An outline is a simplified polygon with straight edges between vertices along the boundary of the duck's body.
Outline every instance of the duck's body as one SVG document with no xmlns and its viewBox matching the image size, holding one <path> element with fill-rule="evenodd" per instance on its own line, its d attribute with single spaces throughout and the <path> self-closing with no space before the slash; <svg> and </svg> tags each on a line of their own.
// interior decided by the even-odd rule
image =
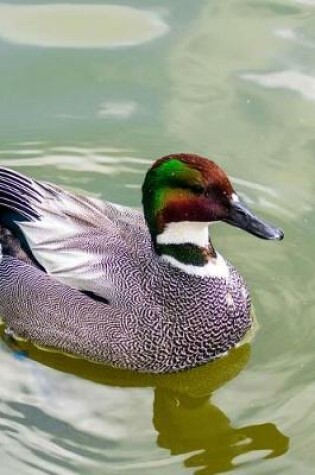
<svg viewBox="0 0 315 475">
<path fill-rule="evenodd" d="M 174 157 L 168 157 L 155 165 L 148 174 L 144 186 L 144 207 L 145 213 L 89 198 L 74 195 L 52 185 L 36 182 L 9 170 L 0 169 L 0 221 L 2 232 L 0 239 L 3 256 L 0 265 L 0 313 L 9 327 L 20 337 L 27 338 L 42 346 L 46 346 L 119 367 L 151 372 L 171 372 L 193 367 L 222 355 L 242 340 L 251 325 L 249 295 L 244 281 L 235 269 L 215 252 L 205 230 L 211 219 L 205 220 L 200 210 L 197 219 L 193 220 L 186 205 L 186 192 L 176 196 L 170 212 L 169 193 L 164 206 L 160 206 L 155 216 L 148 204 L 153 197 L 152 174 L 171 161 L 178 191 L 178 170 L 174 169 Z M 186 155 L 178 155 L 177 162 L 185 162 Z M 179 210 L 179 201 L 185 204 L 185 210 Z M 157 197 L 161 202 L 161 188 Z M 179 219 L 182 211 L 184 219 Z"/>
</svg>

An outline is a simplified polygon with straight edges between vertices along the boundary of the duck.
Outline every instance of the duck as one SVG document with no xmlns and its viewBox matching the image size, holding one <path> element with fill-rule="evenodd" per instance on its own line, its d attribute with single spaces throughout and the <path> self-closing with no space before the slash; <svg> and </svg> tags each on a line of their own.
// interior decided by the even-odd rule
<svg viewBox="0 0 315 475">
<path fill-rule="evenodd" d="M 13 336 L 30 341 L 36 345 L 118 368 L 147 373 L 168 373 L 191 369 L 226 355 L 233 348 L 240 345 L 252 327 L 251 300 L 247 285 L 235 267 L 215 250 L 209 231 L 212 224 L 220 221 L 239 228 L 257 237 L 268 240 L 283 240 L 283 231 L 257 217 L 246 205 L 234 189 L 226 173 L 213 160 L 191 153 L 174 153 L 156 160 L 146 173 L 142 188 L 143 211 L 70 192 L 54 184 L 39 181 L 0 166 L 0 316 Z"/>
</svg>

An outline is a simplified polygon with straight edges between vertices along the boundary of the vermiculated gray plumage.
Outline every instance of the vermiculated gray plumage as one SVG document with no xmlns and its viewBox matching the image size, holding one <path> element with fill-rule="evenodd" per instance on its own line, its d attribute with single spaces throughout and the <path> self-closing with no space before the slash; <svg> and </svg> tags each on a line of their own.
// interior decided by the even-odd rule
<svg viewBox="0 0 315 475">
<path fill-rule="evenodd" d="M 149 232 L 141 212 L 92 199 L 76 196 L 53 185 L 42 184 L 5 169 L 0 169 L 0 221 L 2 232 L 0 236 L 4 255 L 0 264 L 0 314 L 15 333 L 36 343 L 118 367 L 150 372 L 168 372 L 191 368 L 220 356 L 238 343 L 250 328 L 250 299 L 245 283 L 236 270 L 229 264 L 229 278 L 202 278 L 188 274 L 170 265 L 155 253 Z M 95 294 L 97 300 L 83 293 Z"/>
</svg>

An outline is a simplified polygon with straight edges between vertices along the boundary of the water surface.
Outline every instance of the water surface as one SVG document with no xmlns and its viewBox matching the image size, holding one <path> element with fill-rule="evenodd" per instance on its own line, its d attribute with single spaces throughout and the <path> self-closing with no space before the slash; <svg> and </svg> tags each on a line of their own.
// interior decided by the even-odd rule
<svg viewBox="0 0 315 475">
<path fill-rule="evenodd" d="M 1 474 L 161 474 L 215 474 L 229 471 L 239 474 L 313 474 L 315 461 L 314 344 L 314 268 L 313 264 L 315 149 L 315 3 L 311 0 L 237 1 L 138 0 L 103 2 L 74 1 L 27 5 L 15 1 L 0 4 L 1 105 L 0 112 L 0 164 L 95 196 L 133 206 L 140 206 L 140 188 L 146 169 L 155 158 L 171 152 L 193 151 L 216 159 L 232 178 L 236 188 L 256 212 L 284 228 L 286 236 L 282 243 L 263 242 L 221 223 L 212 230 L 215 246 L 240 269 L 249 284 L 260 328 L 253 342 L 231 353 L 228 358 L 180 375 L 153 377 L 118 371 L 26 346 L 27 358 L 5 343 L 1 342 L 0 435 Z"/>
</svg>

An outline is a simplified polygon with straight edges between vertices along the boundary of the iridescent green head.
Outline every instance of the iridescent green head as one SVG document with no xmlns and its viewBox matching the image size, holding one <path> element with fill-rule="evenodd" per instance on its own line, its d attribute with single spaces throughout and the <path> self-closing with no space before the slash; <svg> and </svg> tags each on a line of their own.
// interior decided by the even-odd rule
<svg viewBox="0 0 315 475">
<path fill-rule="evenodd" d="M 212 161 L 194 154 L 179 153 L 166 156 L 156 161 L 147 172 L 143 186 L 143 205 L 145 218 L 154 244 L 156 244 L 156 236 L 162 233 L 169 223 L 190 222 L 210 223 L 216 221 L 224 221 L 265 239 L 282 239 L 283 232 L 264 223 L 253 215 L 238 198 L 225 172 Z"/>
<path fill-rule="evenodd" d="M 213 162 L 196 155 L 182 153 L 167 156 L 157 160 L 147 173 L 143 187 L 143 204 L 145 217 L 153 238 L 158 234 L 162 233 L 168 223 L 184 221 L 201 222 L 209 222 L 222 219 L 233 192 L 232 186 L 225 173 Z"/>
</svg>

